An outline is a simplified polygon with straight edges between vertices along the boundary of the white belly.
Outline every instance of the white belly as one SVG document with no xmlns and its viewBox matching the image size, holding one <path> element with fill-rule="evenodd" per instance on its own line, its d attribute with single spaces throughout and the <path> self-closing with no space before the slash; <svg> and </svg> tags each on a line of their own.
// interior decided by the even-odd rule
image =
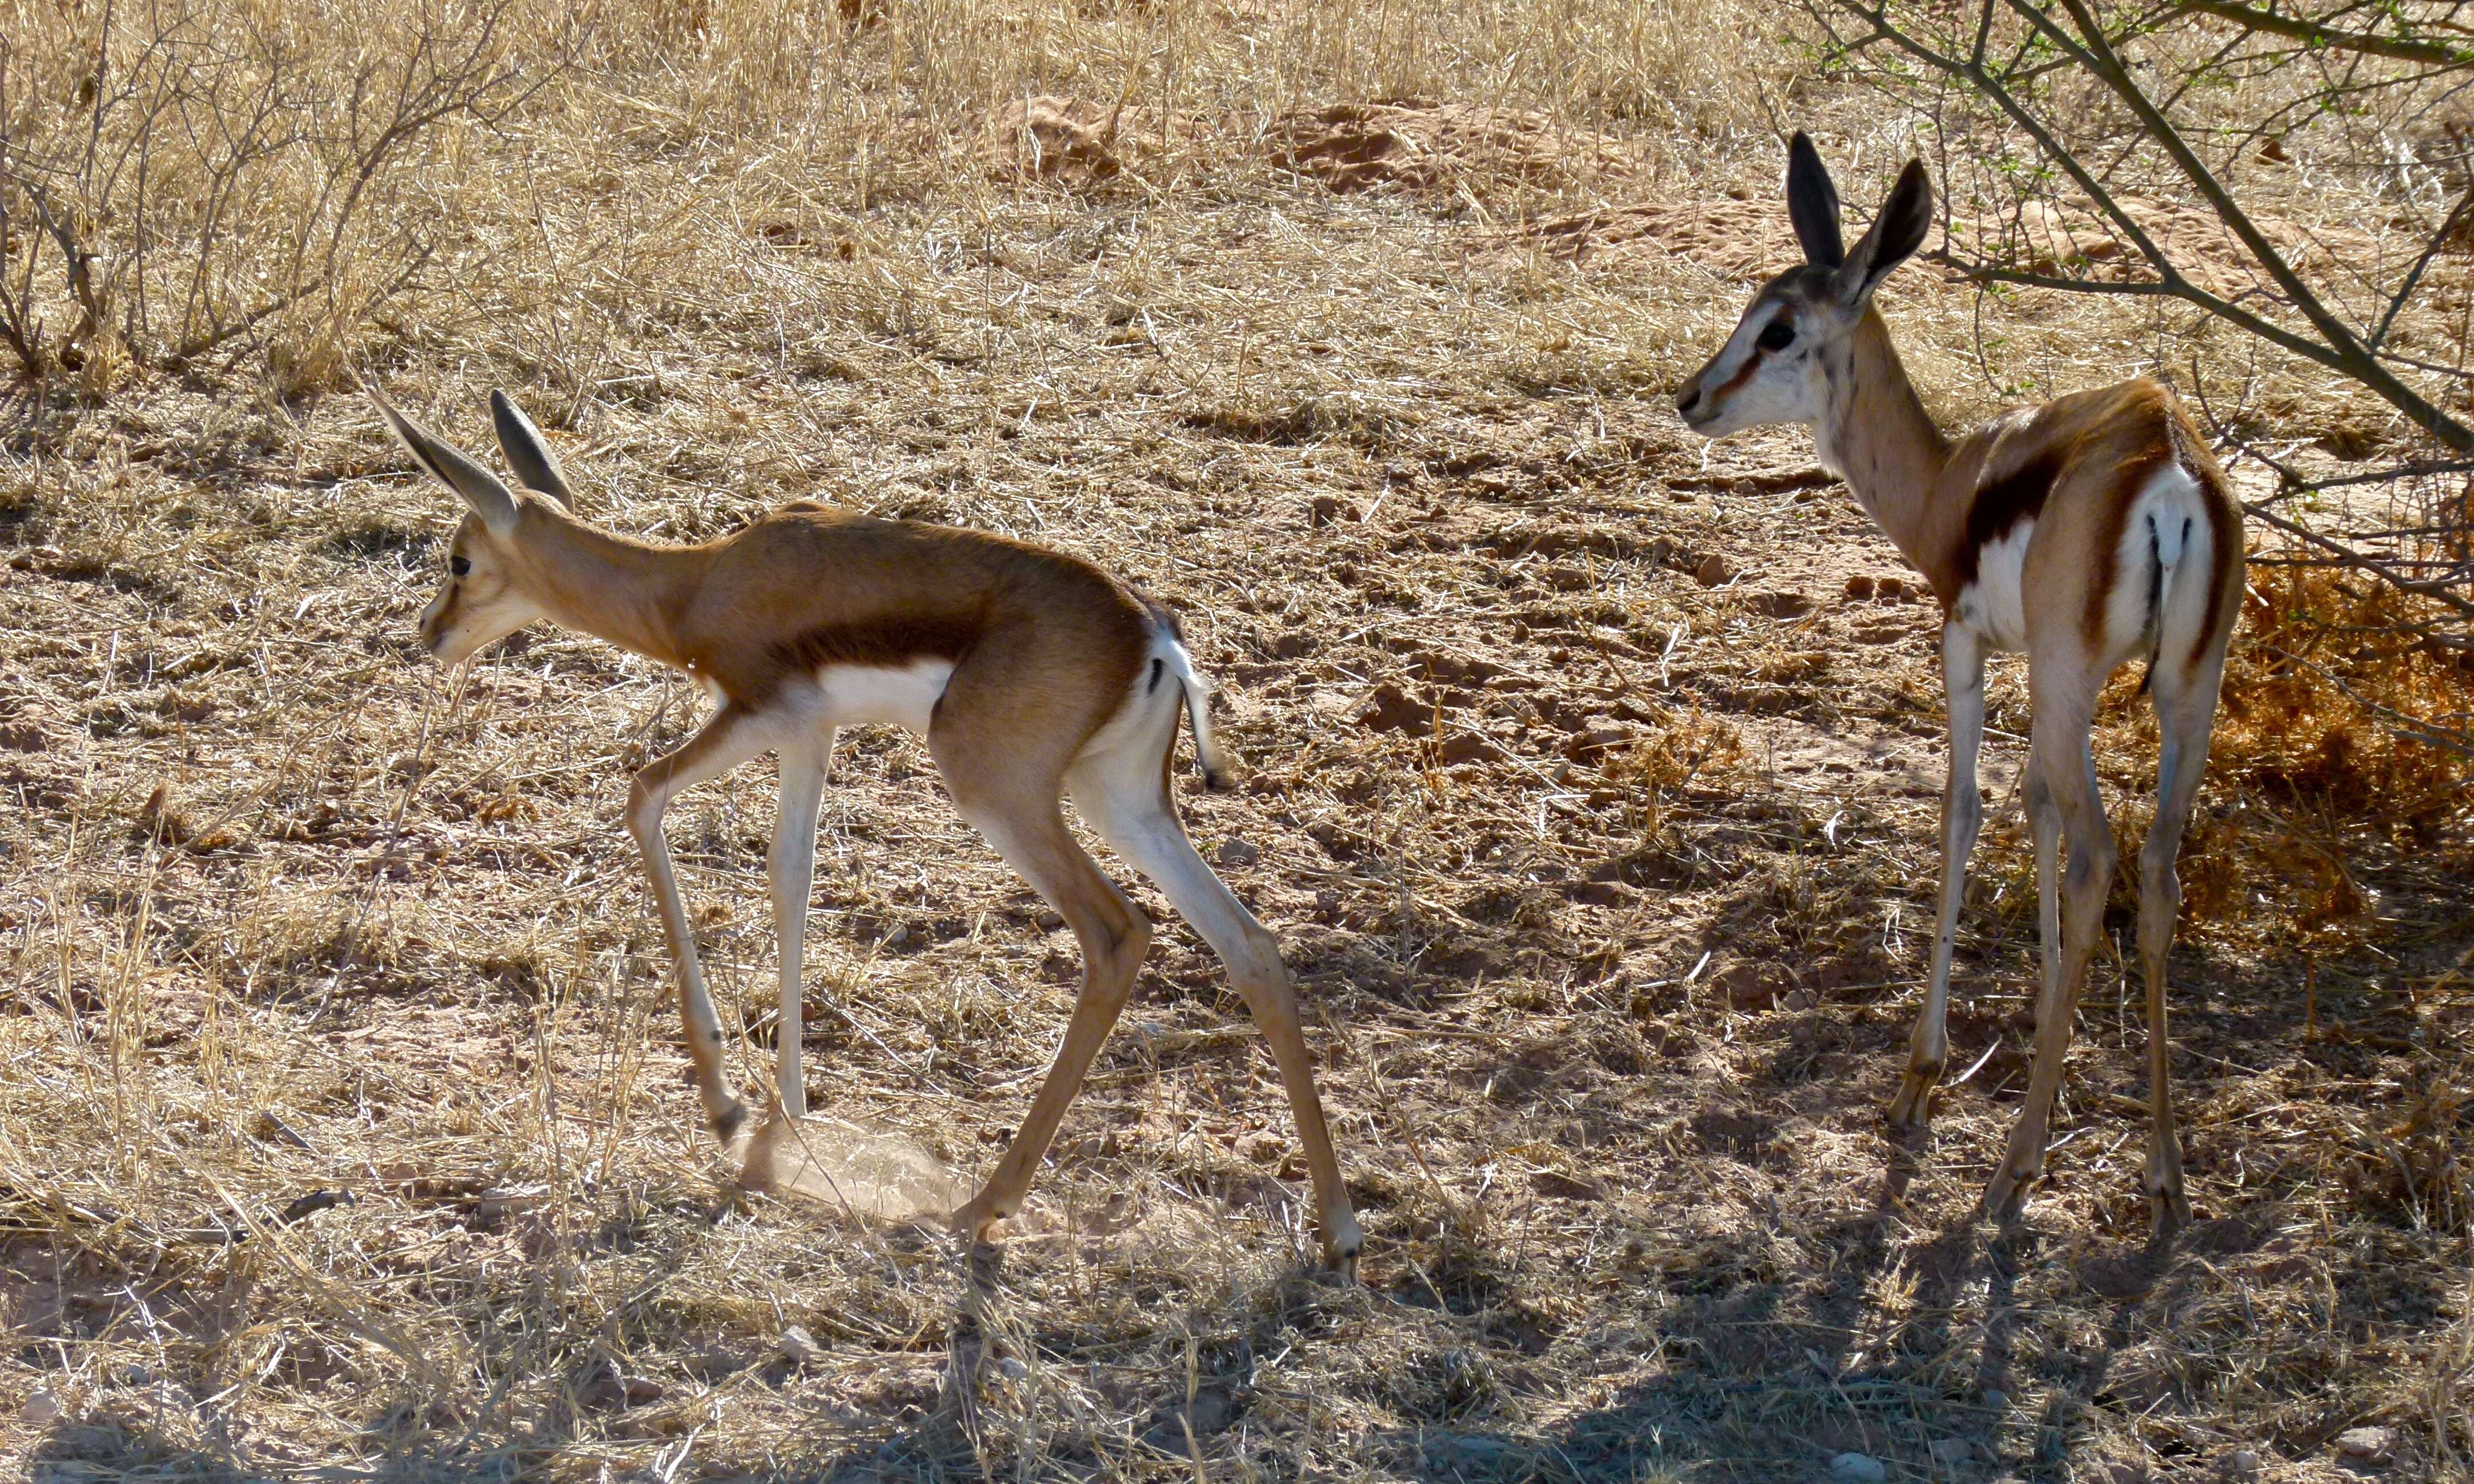
<svg viewBox="0 0 2474 1484">
<path fill-rule="evenodd" d="M 828 665 L 815 675 L 817 722 L 830 727 L 870 724 L 897 726 L 923 735 L 929 730 L 934 706 L 943 693 L 955 665 L 942 658 L 924 658 L 901 667 Z"/>
<path fill-rule="evenodd" d="M 2024 563 L 2035 524 L 2032 519 L 2021 519 L 2002 537 L 1979 549 L 1977 580 L 1960 593 L 1953 611 L 1960 623 L 1983 638 L 1992 649 L 2001 652 L 2021 652 L 2027 648 L 2022 586 Z"/>
</svg>

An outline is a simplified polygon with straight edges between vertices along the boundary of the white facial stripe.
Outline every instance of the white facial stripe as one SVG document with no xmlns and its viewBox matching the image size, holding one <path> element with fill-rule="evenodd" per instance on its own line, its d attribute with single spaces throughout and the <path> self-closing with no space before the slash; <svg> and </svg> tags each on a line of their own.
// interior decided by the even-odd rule
<svg viewBox="0 0 2474 1484">
<path fill-rule="evenodd" d="M 1758 341 L 1766 328 L 1786 316 L 1792 323 L 1791 303 L 1781 297 L 1764 297 L 1749 308 L 1734 334 L 1700 376 L 1702 411 L 1693 426 L 1705 436 L 1716 437 L 1754 426 L 1768 424 L 1816 424 L 1824 414 L 1821 363 L 1813 357 L 1796 353 L 1764 351 Z"/>
<path fill-rule="evenodd" d="M 1783 309 L 1783 304 L 1774 299 L 1758 302 L 1748 311 L 1711 367 L 1712 372 L 1721 372 L 1712 391 L 1726 385 L 1741 372 L 1748 360 L 1761 353 L 1758 347 L 1758 337 Z"/>
</svg>

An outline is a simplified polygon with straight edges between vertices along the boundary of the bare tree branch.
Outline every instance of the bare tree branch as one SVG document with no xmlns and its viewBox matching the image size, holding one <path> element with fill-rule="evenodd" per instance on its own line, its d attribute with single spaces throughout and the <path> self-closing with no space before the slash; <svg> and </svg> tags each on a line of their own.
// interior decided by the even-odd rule
<svg viewBox="0 0 2474 1484">
<path fill-rule="evenodd" d="M 2378 34 L 2339 29 L 2303 18 L 2227 0 L 2185 0 L 2182 9 L 2234 21 L 2248 29 L 2289 36 L 2315 46 L 2445 66 L 2474 66 L 2474 52 L 2432 40 L 2385 36 Z"/>
</svg>

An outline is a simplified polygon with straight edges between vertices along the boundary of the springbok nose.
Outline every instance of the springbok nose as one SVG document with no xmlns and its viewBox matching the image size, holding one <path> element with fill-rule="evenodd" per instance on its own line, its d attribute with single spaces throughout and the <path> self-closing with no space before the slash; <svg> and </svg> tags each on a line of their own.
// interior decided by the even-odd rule
<svg viewBox="0 0 2474 1484">
<path fill-rule="evenodd" d="M 1697 382 L 1688 383 L 1675 394 L 1675 401 L 1679 416 L 1690 418 L 1700 397 L 1700 388 Z"/>
</svg>

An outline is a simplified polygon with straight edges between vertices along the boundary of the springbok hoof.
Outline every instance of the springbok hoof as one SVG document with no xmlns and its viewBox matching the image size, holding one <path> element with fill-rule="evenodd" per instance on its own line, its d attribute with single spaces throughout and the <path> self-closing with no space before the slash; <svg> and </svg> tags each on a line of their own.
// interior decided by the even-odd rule
<svg viewBox="0 0 2474 1484">
<path fill-rule="evenodd" d="M 1005 1218 L 1003 1213 L 995 1211 L 982 1196 L 975 1198 L 955 1210 L 948 1218 L 949 1231 L 976 1245 L 991 1242 L 990 1232 Z"/>
<path fill-rule="evenodd" d="M 2006 1161 L 1988 1185 L 1982 1202 L 1983 1213 L 2006 1229 L 2018 1225 L 2022 1219 L 2029 1189 L 2041 1176 L 2041 1171 L 2018 1172 Z"/>
<path fill-rule="evenodd" d="M 2178 1182 L 2169 1187 L 2149 1191 L 2152 1234 L 2159 1242 L 2168 1240 L 2190 1224 L 2193 1218 L 2191 1208 L 2182 1185 Z"/>
<path fill-rule="evenodd" d="M 1921 1135 L 1928 1128 L 1930 1101 L 1935 1080 L 1909 1073 L 1886 1109 L 1886 1121 L 1894 1133 L 1904 1136 Z"/>
</svg>

